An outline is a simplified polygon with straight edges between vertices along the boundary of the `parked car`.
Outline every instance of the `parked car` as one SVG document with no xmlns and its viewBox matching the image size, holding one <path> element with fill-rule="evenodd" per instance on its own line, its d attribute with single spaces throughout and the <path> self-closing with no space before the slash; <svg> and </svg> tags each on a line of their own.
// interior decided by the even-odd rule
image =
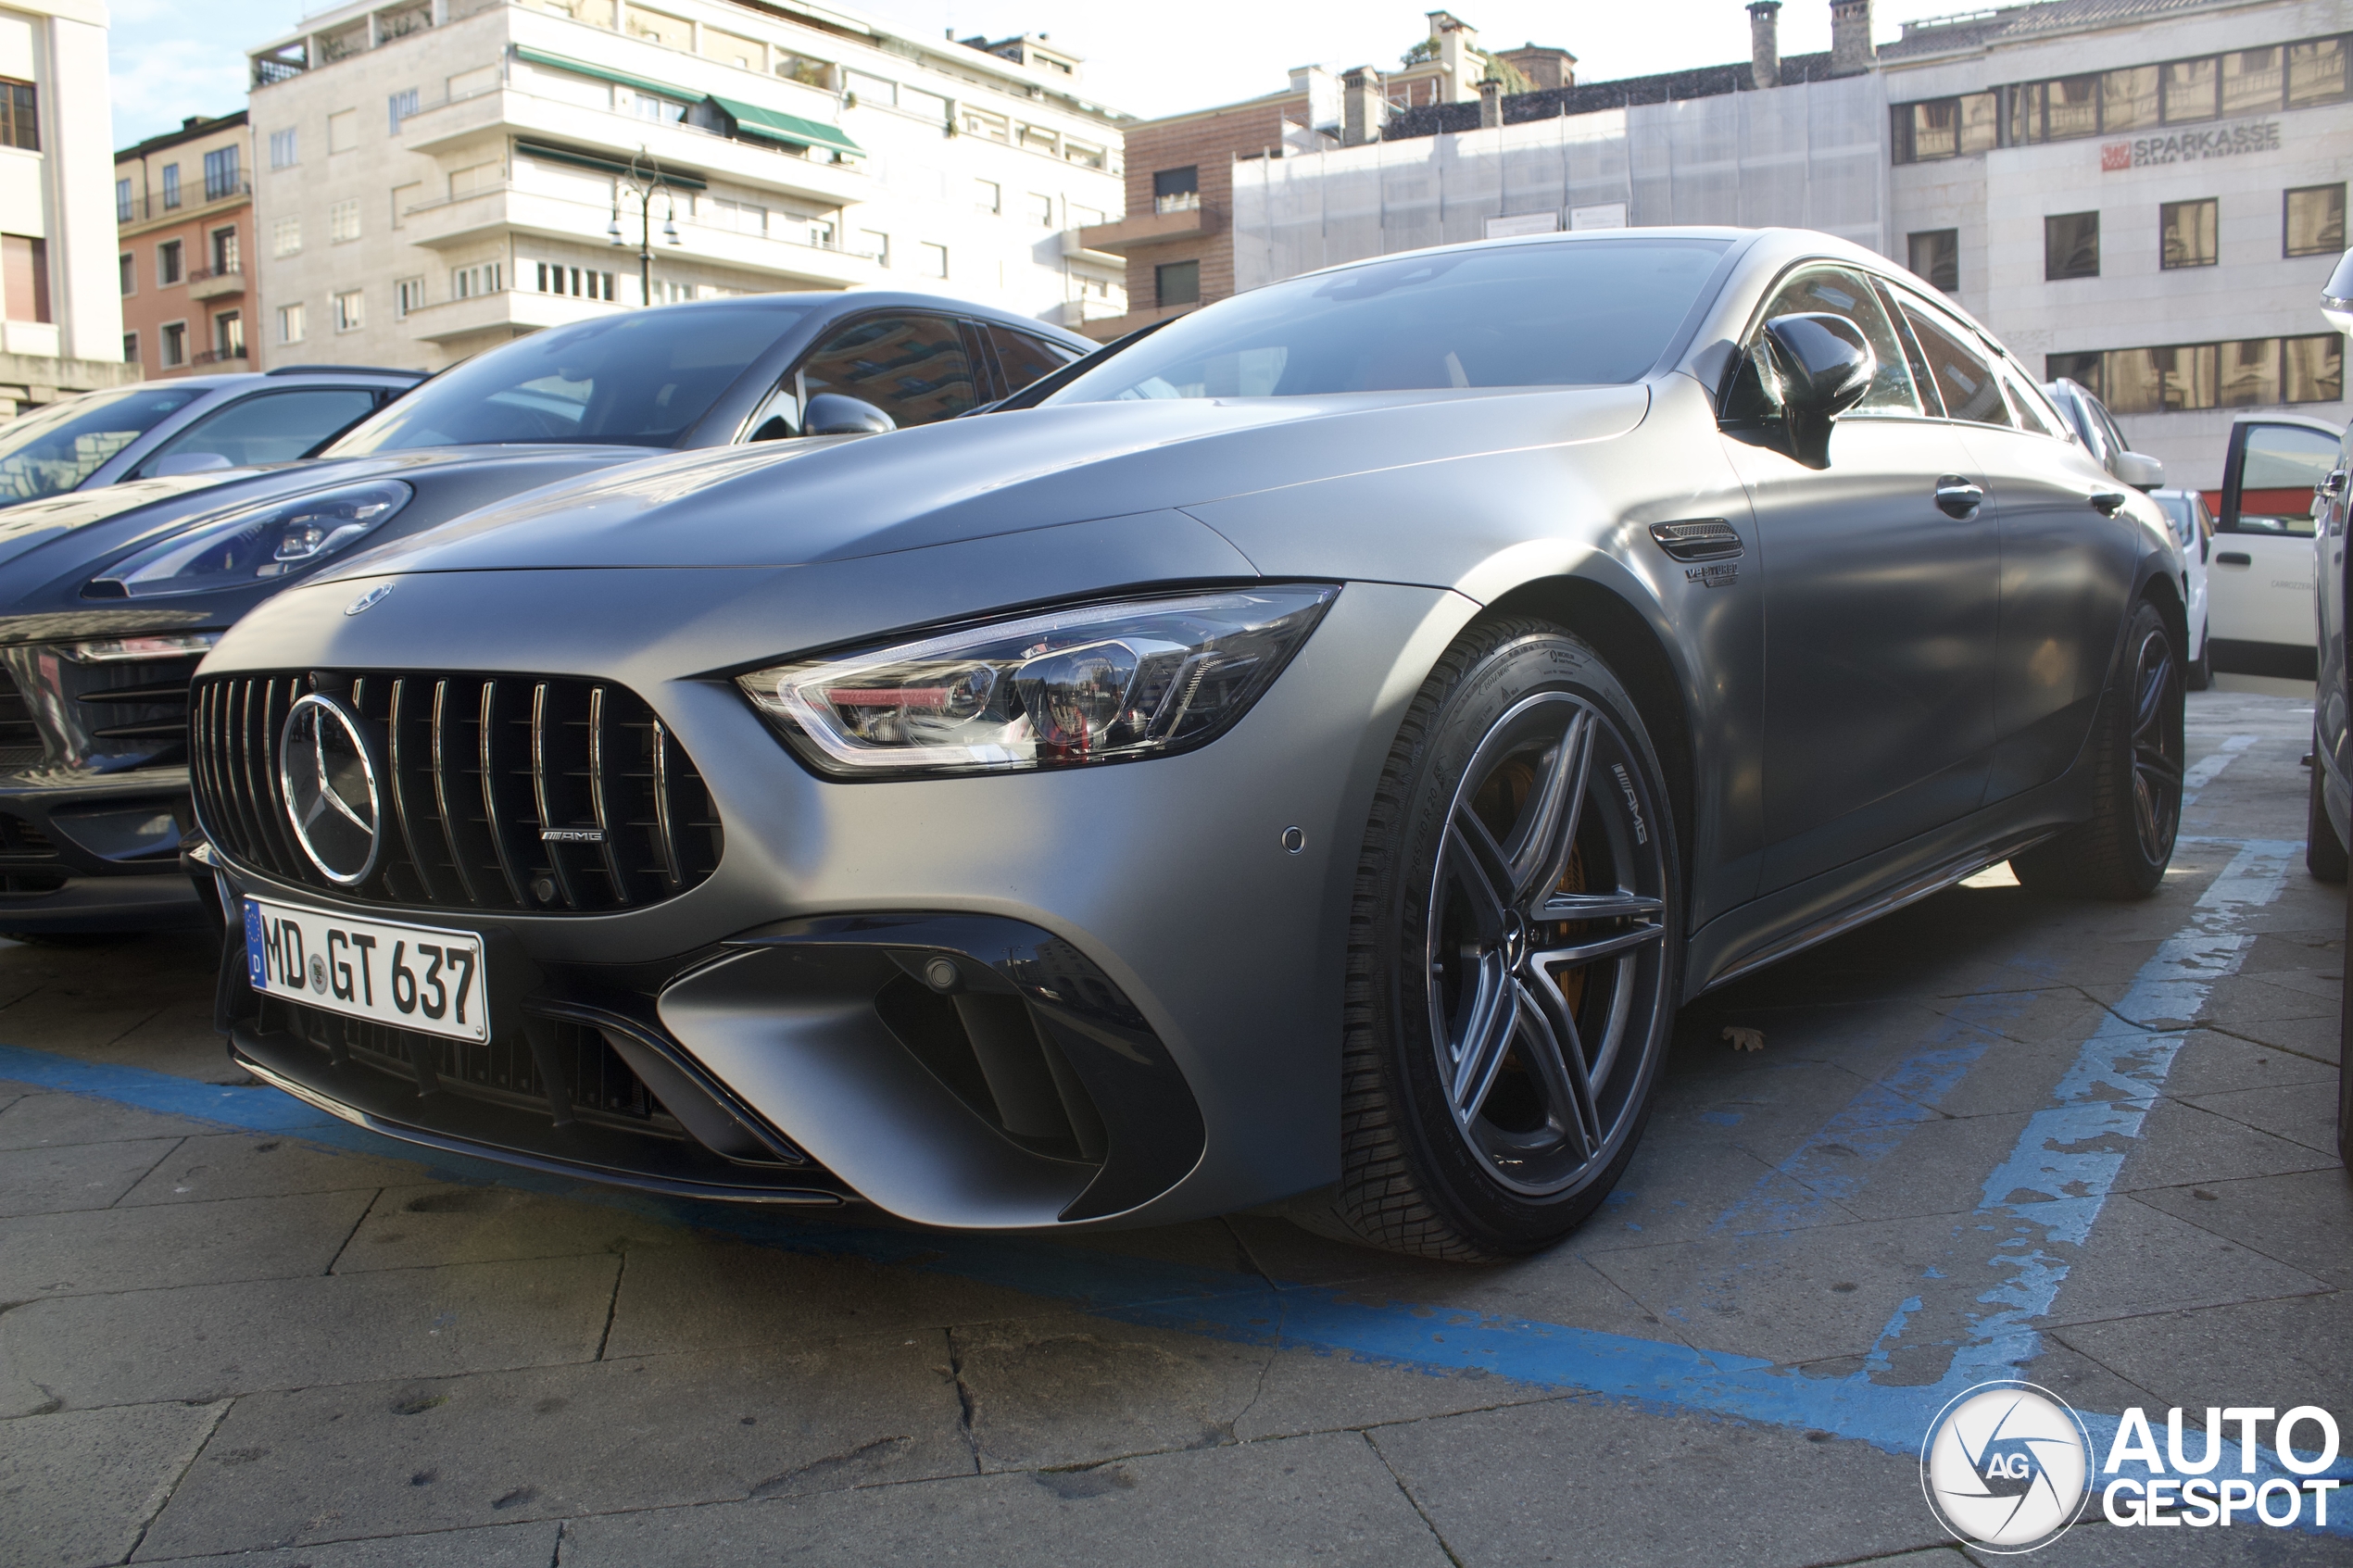
<svg viewBox="0 0 2353 1568">
<path fill-rule="evenodd" d="M 2341 433 L 2322 420 L 2291 414 L 2266 413 L 2238 417 L 2229 436 L 2221 490 L 2208 494 L 2217 533 L 2209 582 L 2214 667 L 2217 671 L 2309 681 L 2316 678 L 2314 491 L 2335 463 Z"/>
<path fill-rule="evenodd" d="M 1084 339 L 1009 313 L 925 296 L 878 293 L 745 296 L 619 313 L 515 341 L 446 372 L 339 438 L 316 460 L 250 472 L 144 479 L 26 503 L 0 514 L 0 933 L 145 929 L 204 918 L 195 884 L 179 866 L 180 838 L 195 822 L 187 797 L 186 682 L 208 648 L 250 608 L 362 544 L 398 539 L 528 489 L 667 450 L 925 423 L 1013 389 L 1092 349 Z"/>
<path fill-rule="evenodd" d="M 1866 248 L 1810 232 L 1675 229 L 1491 241 L 1329 269 L 1215 303 L 1007 399 L 1000 412 L 848 444 L 679 456 L 579 479 L 341 563 L 258 608 L 208 655 L 192 697 L 197 810 L 234 929 L 219 995 L 235 1060 L 317 1106 L 394 1135 L 538 1168 L 712 1198 L 791 1204 L 862 1200 L 923 1223 L 989 1229 L 1162 1223 L 1325 1189 L 1327 1218 L 1376 1244 L 1455 1259 L 1521 1253 L 1556 1240 L 1597 1205 L 1631 1158 L 1680 1002 L 2007 859 L 2030 886 L 2131 898 L 2159 885 L 2177 828 L 2183 752 L 2181 555 L 2163 511 L 2090 458 L 2027 373 L 1983 330 Z"/>
<path fill-rule="evenodd" d="M 2347 882 L 2347 846 L 2353 844 L 2353 696 L 2350 691 L 2347 639 L 2348 605 L 2353 603 L 2353 575 L 2347 559 L 2347 519 L 2353 508 L 2353 424 L 2349 424 L 2313 499 L 2316 553 L 2315 600 L 2317 670 L 2310 804 L 2308 815 L 2308 866 L 2321 881 Z M 2353 1169 L 2353 987 L 2341 1001 L 2337 1137 L 2341 1161 Z M 2322 301 L 2323 316 L 2340 332 L 2353 332 L 2353 251 L 2347 251 L 2324 287 Z M 2348 952 L 2353 952 L 2353 902 L 2347 902 Z"/>
<path fill-rule="evenodd" d="M 288 367 L 267 372 L 194 376 L 86 394 L 39 408 L 0 427 L 0 508 L 138 479 L 230 470 L 301 458 L 424 380 L 422 371 L 321 365 Z"/>
<path fill-rule="evenodd" d="M 2208 564 L 2212 551 L 2212 520 L 2201 491 L 2160 487 L 2148 492 L 2168 515 L 2182 551 L 2188 633 L 2184 670 L 2187 690 L 2205 690 L 2210 685 L 2212 672 L 2208 634 L 2209 615 Z"/>
</svg>

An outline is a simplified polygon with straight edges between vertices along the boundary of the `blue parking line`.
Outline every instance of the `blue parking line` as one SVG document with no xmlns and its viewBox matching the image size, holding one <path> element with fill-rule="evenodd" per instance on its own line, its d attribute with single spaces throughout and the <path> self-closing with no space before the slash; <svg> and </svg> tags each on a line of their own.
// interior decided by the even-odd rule
<svg viewBox="0 0 2353 1568">
<path fill-rule="evenodd" d="M 1814 1377 L 1752 1357 L 1555 1323 L 1397 1301 L 1370 1304 L 1360 1288 L 1311 1286 L 1028 1237 L 937 1232 L 675 1199 L 582 1184 L 409 1146 L 340 1123 L 271 1088 L 208 1085 L 154 1073 L 0 1045 L 0 1078 L 253 1132 L 294 1134 L 312 1143 L 416 1163 L 440 1179 L 552 1193 L 807 1256 L 852 1258 L 946 1275 L 1057 1301 L 1115 1321 L 1392 1364 L 1440 1376 L 1479 1373 L 1538 1388 L 1592 1394 L 1665 1413 L 1701 1413 L 1865 1441 L 1890 1453 L 1918 1455 L 1928 1420 L 1956 1391 L 1986 1378 L 2008 1376 L 2041 1349 L 2033 1322 L 2047 1315 L 2068 1269 L 2037 1246 L 2003 1248 L 1999 1261 L 2014 1272 L 1944 1377 L 1932 1386 L 1881 1385 L 1872 1378 L 1919 1298 L 1906 1302 L 1864 1369 L 1842 1378 Z M 2145 1022 L 2194 1020 L 2216 980 L 2236 970 L 2254 936 L 2235 928 L 2244 915 L 2277 896 L 2296 843 L 2200 839 L 2238 852 L 2197 902 L 2189 923 L 2144 965 L 2123 1002 L 2087 1037 L 2055 1096 L 1986 1183 L 1980 1212 L 2034 1223 L 2051 1244 L 2082 1245 L 2122 1164 L 2122 1153 L 2054 1154 L 2049 1140 L 2080 1138 L 2082 1117 L 2102 1117 L 2099 1132 L 2135 1140 L 2185 1031 L 2155 1032 Z M 1982 1044 L 1941 1042 L 1896 1069 L 1890 1084 L 1913 1103 L 1933 1104 L 1969 1070 Z M 2011 1207 L 2019 1186 L 2057 1179 L 2068 1196 Z M 2096 1448 L 2104 1451 L 2119 1424 L 2115 1413 L 2082 1411 Z M 2353 1536 L 2348 1509 L 2333 1515 L 2328 1533 Z M 1900 1106 L 1881 1108 L 1897 1130 L 1912 1123 Z M 2353 1483 L 2353 1454 L 2328 1474 Z M 1840 1117 L 1869 1116 L 1863 1096 Z"/>
</svg>

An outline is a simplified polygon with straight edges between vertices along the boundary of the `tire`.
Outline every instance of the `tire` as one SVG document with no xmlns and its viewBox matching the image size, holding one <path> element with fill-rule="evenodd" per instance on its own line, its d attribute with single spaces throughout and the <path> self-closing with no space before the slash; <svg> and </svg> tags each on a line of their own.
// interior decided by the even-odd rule
<svg viewBox="0 0 2353 1568">
<path fill-rule="evenodd" d="M 2194 692 L 2208 690 L 2212 685 L 2211 633 L 2200 644 L 2200 653 L 2197 659 L 2184 666 L 2184 689 Z"/>
<path fill-rule="evenodd" d="M 1351 922 L 1343 1055 L 1341 1176 L 1323 1217 L 1373 1246 L 1441 1259 L 1490 1260 L 1538 1251 L 1570 1233 L 1602 1200 L 1625 1169 L 1649 1113 L 1672 1026 L 1681 957 L 1680 870 L 1660 768 L 1641 716 L 1618 678 L 1590 645 L 1547 622 L 1502 618 L 1472 626 L 1438 663 L 1409 709 L 1380 778 L 1361 855 Z"/>
<path fill-rule="evenodd" d="M 2312 756 L 2309 765 L 2307 840 L 2305 859 L 2308 871 L 2317 881 L 2331 884 L 2344 884 L 2348 879 L 2348 853 L 2328 813 L 2324 795 L 2325 768 L 2316 729 Z"/>
<path fill-rule="evenodd" d="M 2144 898 L 2158 887 L 2171 855 L 2180 823 L 2183 750 L 2183 669 L 2170 632 L 2157 608 L 2144 600 L 2132 613 L 2120 658 L 2102 698 L 2088 747 L 2094 774 L 2092 818 L 2011 859 L 2012 868 L 2023 885 L 2044 893 L 2120 900 Z"/>
</svg>

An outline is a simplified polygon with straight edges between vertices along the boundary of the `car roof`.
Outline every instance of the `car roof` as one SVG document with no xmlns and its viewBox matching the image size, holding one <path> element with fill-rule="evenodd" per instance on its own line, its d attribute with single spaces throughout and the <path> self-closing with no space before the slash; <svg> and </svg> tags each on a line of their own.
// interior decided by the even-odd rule
<svg viewBox="0 0 2353 1568">
<path fill-rule="evenodd" d="M 836 291 L 806 291 L 730 295 L 706 300 L 684 301 L 654 307 L 666 312 L 693 312 L 753 307 L 783 309 L 842 311 L 881 308 L 910 308 L 949 312 L 998 323 L 1091 349 L 1101 346 L 1063 328 L 995 306 L 949 295 L 909 290 L 887 290 L 862 288 Z"/>
</svg>

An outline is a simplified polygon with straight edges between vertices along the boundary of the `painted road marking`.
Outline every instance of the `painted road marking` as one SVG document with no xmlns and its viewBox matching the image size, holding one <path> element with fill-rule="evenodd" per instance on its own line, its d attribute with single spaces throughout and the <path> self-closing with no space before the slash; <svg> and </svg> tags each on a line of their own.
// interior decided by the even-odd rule
<svg viewBox="0 0 2353 1568">
<path fill-rule="evenodd" d="M 2186 770 L 2183 776 L 2181 807 L 2184 809 L 2196 802 L 2202 790 L 2236 759 L 2256 745 L 2259 737 L 2249 734 L 2235 734 L 2223 739 L 2216 750 Z"/>
</svg>

